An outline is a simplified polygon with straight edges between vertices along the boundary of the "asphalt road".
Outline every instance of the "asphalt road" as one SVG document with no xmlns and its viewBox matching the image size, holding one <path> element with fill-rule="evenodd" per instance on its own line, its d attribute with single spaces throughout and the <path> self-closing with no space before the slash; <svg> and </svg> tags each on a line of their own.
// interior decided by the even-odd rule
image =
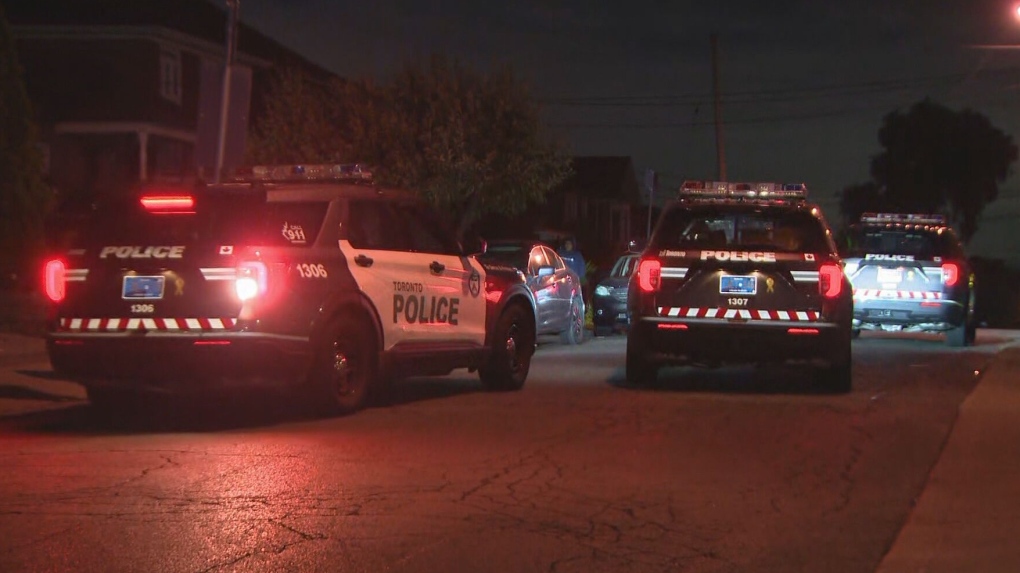
<svg viewBox="0 0 1020 573">
<path fill-rule="evenodd" d="M 982 331 L 974 349 L 950 349 L 930 337 L 865 336 L 854 343 L 855 389 L 849 396 L 812 392 L 808 375 L 794 368 L 665 371 L 663 390 L 621 389 L 624 338 L 597 339 L 574 349 L 552 342 L 541 347 L 524 391 L 487 395 L 468 373 L 399 384 L 394 403 L 338 419 L 308 420 L 273 397 L 235 395 L 102 420 L 84 406 L 0 419 L 0 571 L 386 571 L 390 572 L 511 571 L 589 572 L 718 571 L 873 571 L 901 528 L 946 440 L 960 405 L 1005 339 L 993 331 Z M 19 375 L 47 377 L 46 364 L 19 367 Z"/>
</svg>

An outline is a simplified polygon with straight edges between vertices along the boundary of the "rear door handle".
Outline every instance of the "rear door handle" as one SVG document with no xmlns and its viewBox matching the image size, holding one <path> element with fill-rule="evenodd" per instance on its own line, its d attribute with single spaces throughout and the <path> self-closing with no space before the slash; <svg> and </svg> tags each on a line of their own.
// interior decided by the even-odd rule
<svg viewBox="0 0 1020 573">
<path fill-rule="evenodd" d="M 358 254 L 354 259 L 354 262 L 358 265 L 364 267 L 371 267 L 374 261 L 372 258 L 362 254 Z"/>
<path fill-rule="evenodd" d="M 437 261 L 433 261 L 429 267 L 431 271 L 435 274 L 441 274 L 445 270 L 445 266 Z"/>
</svg>

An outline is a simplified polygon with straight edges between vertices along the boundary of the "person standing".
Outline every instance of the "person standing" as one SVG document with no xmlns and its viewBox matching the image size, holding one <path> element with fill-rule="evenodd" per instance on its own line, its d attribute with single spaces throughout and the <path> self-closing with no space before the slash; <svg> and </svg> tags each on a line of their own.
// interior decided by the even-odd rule
<svg viewBox="0 0 1020 573">
<path fill-rule="evenodd" d="M 557 252 L 571 270 L 572 269 L 580 279 L 582 287 L 586 285 L 586 263 L 580 251 L 576 250 L 573 239 L 566 239 L 563 243 L 561 249 Z"/>
</svg>

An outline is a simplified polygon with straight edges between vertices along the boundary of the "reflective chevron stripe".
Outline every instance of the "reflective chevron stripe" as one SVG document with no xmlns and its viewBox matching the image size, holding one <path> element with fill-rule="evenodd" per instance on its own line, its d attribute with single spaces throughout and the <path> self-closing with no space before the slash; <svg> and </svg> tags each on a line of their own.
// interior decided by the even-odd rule
<svg viewBox="0 0 1020 573">
<path fill-rule="evenodd" d="M 81 332 L 107 332 L 152 331 L 170 332 L 181 331 L 221 331 L 233 329 L 237 322 L 236 318 L 61 318 L 59 322 L 60 331 Z"/>
<path fill-rule="evenodd" d="M 684 307 L 658 307 L 659 316 L 675 318 L 702 318 L 780 321 L 819 321 L 820 313 L 813 310 L 784 310 L 740 309 Z"/>
</svg>

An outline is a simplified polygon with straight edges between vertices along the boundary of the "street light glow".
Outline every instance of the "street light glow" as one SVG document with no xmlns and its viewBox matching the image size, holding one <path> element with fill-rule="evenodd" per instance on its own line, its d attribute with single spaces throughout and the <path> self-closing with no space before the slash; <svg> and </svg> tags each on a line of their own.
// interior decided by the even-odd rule
<svg viewBox="0 0 1020 573">
<path fill-rule="evenodd" d="M 1016 4 L 1014 10 L 1014 15 L 1019 21 L 1020 19 L 1020 4 Z"/>
</svg>

